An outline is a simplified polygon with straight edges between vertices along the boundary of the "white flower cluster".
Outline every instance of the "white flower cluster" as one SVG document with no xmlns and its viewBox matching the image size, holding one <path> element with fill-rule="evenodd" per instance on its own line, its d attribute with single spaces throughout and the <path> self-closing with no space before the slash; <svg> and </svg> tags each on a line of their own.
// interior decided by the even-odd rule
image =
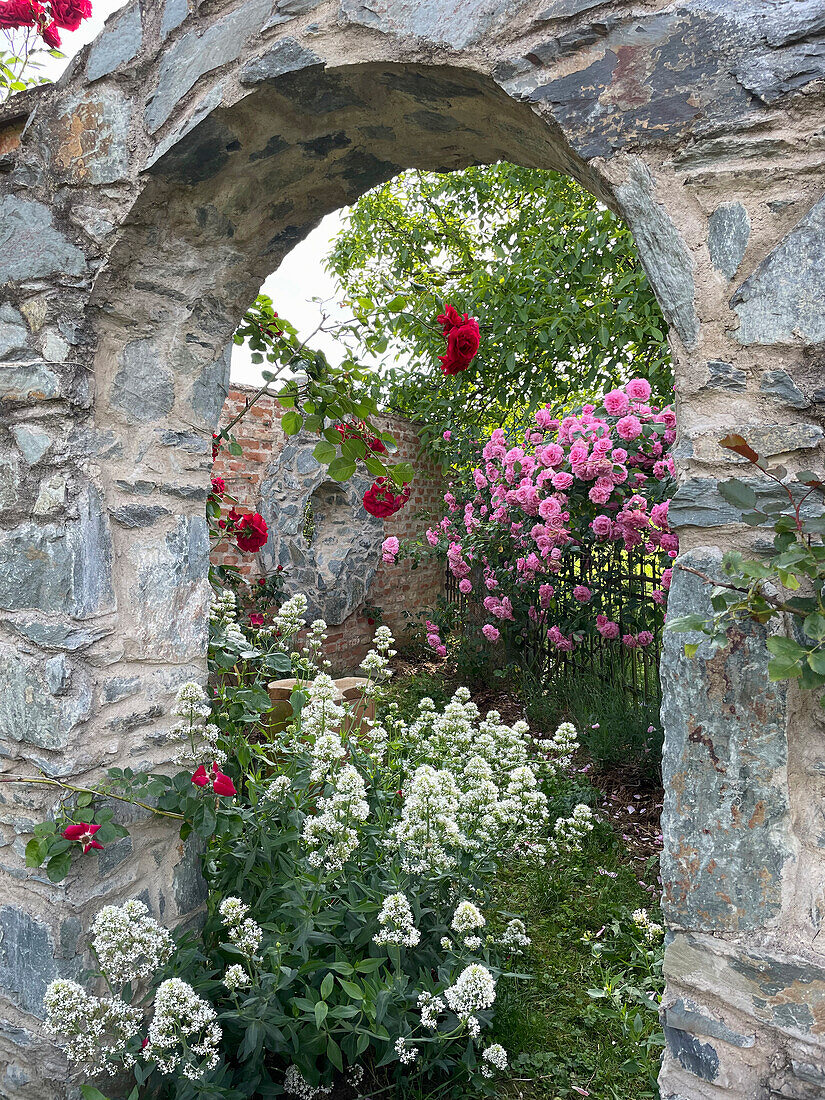
<svg viewBox="0 0 825 1100">
<path fill-rule="evenodd" d="M 413 1063 L 418 1056 L 418 1049 L 408 1044 L 408 1041 L 403 1037 L 399 1037 L 394 1044 L 395 1051 L 401 1064 L 406 1065 Z"/>
<path fill-rule="evenodd" d="M 299 593 L 286 600 L 274 618 L 272 626 L 276 647 L 284 651 L 288 648 L 291 638 L 306 626 L 306 614 L 308 606 L 308 600 L 304 594 Z"/>
<path fill-rule="evenodd" d="M 496 999 L 496 985 L 494 977 L 487 968 L 476 962 L 465 968 L 454 983 L 445 990 L 444 996 L 450 1008 L 462 1021 L 467 1022 L 474 1013 L 491 1007 Z"/>
<path fill-rule="evenodd" d="M 170 735 L 177 740 L 183 741 L 183 746 L 175 757 L 175 762 L 186 767 L 195 767 L 202 762 L 224 764 L 227 755 L 217 746 L 220 731 L 216 725 L 204 721 L 211 716 L 211 710 L 206 693 L 201 685 L 193 681 L 185 682 L 179 689 L 171 713 L 177 720 L 170 729 Z"/>
<path fill-rule="evenodd" d="M 555 823 L 553 837 L 548 843 L 548 849 L 552 854 L 557 855 L 578 851 L 581 847 L 585 837 L 592 831 L 595 825 L 596 819 L 590 807 L 584 804 L 578 804 L 574 809 L 571 816 L 566 818 L 558 818 Z"/>
<path fill-rule="evenodd" d="M 215 1068 L 219 1061 L 218 1047 L 223 1033 L 216 1021 L 216 1013 L 209 1003 L 197 995 L 190 985 L 178 978 L 171 978 L 160 984 L 155 997 L 154 1016 L 148 1030 L 148 1040 L 143 1052 L 144 1058 L 155 1063 L 162 1074 L 169 1075 L 177 1071 L 191 1081 L 197 1081 L 208 1071 Z"/>
<path fill-rule="evenodd" d="M 263 799 L 268 802 L 279 803 L 284 801 L 291 790 L 292 785 L 290 777 L 286 775 L 280 775 L 269 783 L 264 792 Z"/>
<path fill-rule="evenodd" d="M 548 817 L 548 799 L 540 787 L 539 769 L 546 765 L 534 760 L 535 744 L 524 721 L 507 726 L 493 710 L 480 722 L 478 708 L 470 701 L 468 689 L 460 688 L 440 715 L 429 698 L 422 699 L 416 720 L 408 725 L 395 720 L 395 732 L 407 769 L 423 759 L 414 772 L 400 822 L 394 827 L 393 836 L 401 850 L 404 869 L 418 873 L 449 870 L 459 853 L 526 852 L 543 856 Z"/>
<path fill-rule="evenodd" d="M 302 832 L 302 838 L 310 853 L 309 860 L 310 865 L 317 868 L 322 867 L 331 874 L 340 870 L 358 846 L 359 836 L 355 826 L 368 818 L 369 812 L 364 782 L 359 772 L 351 765 L 344 765 L 335 778 L 332 796 L 318 799 L 319 815 L 306 818 Z"/>
<path fill-rule="evenodd" d="M 486 921 L 484 916 L 472 902 L 466 900 L 459 903 L 454 913 L 451 926 L 462 941 L 464 946 L 472 950 L 478 949 L 481 945 L 482 941 L 475 930 L 485 927 Z"/>
<path fill-rule="evenodd" d="M 251 982 L 250 976 L 241 964 L 234 964 L 227 968 L 224 974 L 223 983 L 230 992 L 235 992 L 249 986 Z"/>
<path fill-rule="evenodd" d="M 113 1074 L 123 1067 L 129 1068 L 134 1065 L 134 1056 L 125 1049 L 129 1041 L 138 1034 L 142 1014 L 118 998 L 99 998 L 89 994 L 76 982 L 58 978 L 48 986 L 44 998 L 47 1030 L 58 1038 L 70 1062 L 82 1064 L 90 1075 L 106 1072 Z"/>
<path fill-rule="evenodd" d="M 360 668 L 369 677 L 371 682 L 364 694 L 373 695 L 379 683 L 388 681 L 393 672 L 388 667 L 390 659 L 395 656 L 397 651 L 391 648 L 395 640 L 389 628 L 385 626 L 378 626 L 373 639 L 374 648 L 369 651 L 361 663 Z"/>
<path fill-rule="evenodd" d="M 632 920 L 644 933 L 647 940 L 651 943 L 656 943 L 664 934 L 664 930 L 663 926 L 655 922 L 651 921 L 647 909 L 641 908 L 636 910 L 632 914 Z"/>
<path fill-rule="evenodd" d="M 329 1087 L 320 1086 L 314 1087 L 308 1083 L 296 1066 L 292 1065 L 287 1069 L 284 1080 L 284 1090 L 287 1094 L 296 1096 L 301 1100 L 316 1100 L 320 1097 L 327 1095 L 333 1090 Z"/>
<path fill-rule="evenodd" d="M 402 865 L 405 871 L 412 873 L 438 873 L 455 867 L 456 859 L 451 849 L 461 849 L 463 839 L 457 820 L 460 792 L 451 773 L 425 764 L 417 768 L 410 783 L 399 821 L 392 827 L 392 836 L 401 851 Z"/>
<path fill-rule="evenodd" d="M 209 615 L 210 622 L 217 624 L 224 624 L 235 619 L 236 615 L 236 596 L 230 589 L 224 589 L 219 592 L 213 591 Z"/>
<path fill-rule="evenodd" d="M 541 747 L 545 750 L 548 760 L 548 766 L 552 774 L 556 775 L 567 771 L 571 765 L 575 753 L 580 747 L 577 730 L 572 723 L 566 722 L 559 725 L 552 738 L 543 742 Z"/>
<path fill-rule="evenodd" d="M 438 1018 L 441 1013 L 445 1011 L 445 1005 L 443 1000 L 439 997 L 425 991 L 419 994 L 418 999 L 418 1005 L 421 1015 L 421 1022 L 422 1026 L 430 1030 L 435 1030 L 438 1026 Z"/>
<path fill-rule="evenodd" d="M 486 1078 L 491 1078 L 494 1074 L 494 1070 L 503 1071 L 507 1069 L 508 1063 L 508 1057 L 504 1048 L 499 1044 L 493 1044 L 484 1050 L 482 1057 L 482 1075 Z"/>
<path fill-rule="evenodd" d="M 420 942 L 420 932 L 415 926 L 412 912 L 409 902 L 403 893 L 395 893 L 385 898 L 378 919 L 381 929 L 372 939 L 377 944 L 394 944 L 399 946 L 414 947 Z"/>
<path fill-rule="evenodd" d="M 150 916 L 147 906 L 135 898 L 119 906 L 109 905 L 100 910 L 91 926 L 92 946 L 103 973 L 112 985 L 120 985 L 150 976 L 171 957 L 175 946 L 170 933 Z"/>
<path fill-rule="evenodd" d="M 220 903 L 219 911 L 229 939 L 248 960 L 259 961 L 258 951 L 264 934 L 259 924 L 252 919 L 247 917 L 248 906 L 237 897 L 227 897 Z"/>
<path fill-rule="evenodd" d="M 510 951 L 513 955 L 519 955 L 523 953 L 523 949 L 531 944 L 531 939 L 526 933 L 526 929 L 524 924 L 519 918 L 515 918 L 509 921 L 504 931 L 498 941 L 499 945 Z"/>
</svg>

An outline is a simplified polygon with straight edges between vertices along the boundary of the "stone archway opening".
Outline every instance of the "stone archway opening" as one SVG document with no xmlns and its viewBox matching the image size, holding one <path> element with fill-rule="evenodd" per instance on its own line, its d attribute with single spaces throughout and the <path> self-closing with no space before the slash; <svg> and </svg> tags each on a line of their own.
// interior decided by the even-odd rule
<svg viewBox="0 0 825 1100">
<path fill-rule="evenodd" d="M 747 544 L 715 486 L 730 470 L 716 440 L 733 428 L 767 427 L 774 452 L 806 466 L 822 455 L 820 362 L 823 217 L 818 135 L 822 127 L 821 19 L 811 4 L 756 5 L 738 0 L 688 0 L 677 8 L 657 1 L 642 14 L 621 0 L 493 3 L 369 4 L 346 0 L 220 0 L 192 11 L 179 0 L 143 6 L 132 0 L 57 86 L 1 110 L 0 258 L 3 430 L 19 489 L 0 530 L 2 728 L 10 767 L 92 779 L 116 754 L 153 766 L 166 762 L 161 735 L 173 690 L 203 669 L 207 605 L 205 503 L 210 462 L 209 437 L 226 391 L 230 335 L 266 274 L 320 218 L 406 167 L 446 170 L 500 159 L 567 172 L 628 220 L 671 330 L 680 407 L 680 492 L 671 513 L 687 559 L 706 569 L 721 547 Z M 665 1092 L 675 1097 L 814 1095 L 822 1086 L 825 969 L 818 938 L 825 897 L 817 811 L 821 730 L 805 701 L 771 687 L 758 638 L 727 658 L 688 666 L 675 640 L 667 655 L 666 723 L 669 794 L 663 879 L 669 929 Z M 9 888 L 1 910 L 2 1087 L 21 1100 L 63 1095 L 66 1082 L 37 1021 L 46 981 L 76 971 L 78 926 L 102 892 L 96 876 L 82 874 L 60 890 L 22 870 L 21 841 L 47 806 L 28 792 L 4 805 Z M 168 832 L 149 827 L 133 856 L 108 871 L 107 897 L 144 896 L 171 921 L 192 905 L 192 874 L 185 858 L 170 862 Z M 684 573 L 672 596 L 681 612 L 702 604 L 704 590 Z M 44 481 L 64 478 L 51 492 L 49 515 L 35 510 Z"/>
</svg>

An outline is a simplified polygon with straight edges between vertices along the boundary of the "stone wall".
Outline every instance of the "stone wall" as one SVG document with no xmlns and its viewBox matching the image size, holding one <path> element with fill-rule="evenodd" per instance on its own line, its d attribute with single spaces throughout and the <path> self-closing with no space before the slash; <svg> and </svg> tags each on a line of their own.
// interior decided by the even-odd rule
<svg viewBox="0 0 825 1100">
<path fill-rule="evenodd" d="M 210 438 L 226 393 L 230 336 L 263 280 L 322 217 L 405 168 L 450 169 L 502 159 L 567 172 L 627 219 L 668 323 L 677 385 L 679 491 L 671 512 L 686 560 L 707 561 L 753 538 L 715 488 L 738 462 L 717 444 L 732 429 L 758 439 L 791 469 L 822 465 L 825 302 L 823 162 L 825 47 L 824 0 L 129 0 L 56 85 L 17 97 L 0 110 L 0 486 L 0 727 L 5 772 L 96 778 L 109 762 L 167 763 L 166 715 L 176 684 L 204 672 L 208 547 L 203 512 L 210 470 Z M 660 1082 L 664 1100 L 809 1100 L 825 1091 L 825 886 L 821 809 L 825 788 L 825 724 L 814 700 L 768 686 L 760 637 L 739 638 L 730 653 L 685 665 L 673 641 L 663 664 L 668 797 L 664 822 L 668 1044 Z M 45 981 L 83 966 L 77 935 L 103 900 L 143 894 L 172 923 L 198 898 L 186 858 L 165 828 L 138 830 L 134 853 L 103 872 L 93 858 L 58 887 L 24 869 L 23 848 L 31 828 L 53 803 L 29 787 L 4 784 L 0 816 L 4 897 L 0 912 L 0 1093 L 18 1100 L 65 1097 L 66 1073 L 39 1024 Z M 670 613 L 701 605 L 707 596 L 696 577 L 679 573 Z"/>
<path fill-rule="evenodd" d="M 409 503 L 397 514 L 382 522 L 364 511 L 361 499 L 371 481 L 359 476 L 343 486 L 330 482 L 311 454 L 316 438 L 287 438 L 278 425 L 284 410 L 273 398 L 265 396 L 253 405 L 233 431 L 244 452 L 235 458 L 225 450 L 219 455 L 212 471 L 225 479 L 227 490 L 243 509 L 261 511 L 271 529 L 270 540 L 258 555 L 245 554 L 225 543 L 212 556 L 214 562 L 231 565 L 251 580 L 283 566 L 287 594 L 303 591 L 310 600 L 309 617 L 325 617 L 329 627 L 326 653 L 337 673 L 353 672 L 369 648 L 375 625 L 375 608 L 400 642 L 409 639 L 418 614 L 435 604 L 444 589 L 444 570 L 436 563 L 427 563 L 414 570 L 407 561 L 388 566 L 381 561 L 381 542 L 391 534 L 403 540 L 421 535 L 428 525 L 425 513 L 438 514 L 444 491 L 439 470 L 422 457 L 415 426 L 398 416 L 382 416 L 379 427 L 392 432 L 398 446 L 397 458 L 412 462 L 417 473 Z M 243 408 L 254 388 L 232 385 L 221 413 L 221 425 L 229 423 Z M 310 546 L 303 537 L 304 506 L 311 501 L 316 530 Z"/>
</svg>

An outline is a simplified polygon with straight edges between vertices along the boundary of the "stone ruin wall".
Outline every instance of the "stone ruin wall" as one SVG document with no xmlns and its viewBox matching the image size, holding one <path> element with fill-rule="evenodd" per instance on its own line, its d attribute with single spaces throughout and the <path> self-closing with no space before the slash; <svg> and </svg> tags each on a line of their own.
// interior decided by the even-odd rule
<svg viewBox="0 0 825 1100">
<path fill-rule="evenodd" d="M 359 553 L 351 549 L 353 567 L 368 581 L 366 596 L 339 624 L 330 620 L 325 651 L 335 674 L 353 673 L 369 648 L 375 628 L 363 606 L 377 608 L 399 642 L 409 641 L 420 612 L 435 605 L 444 588 L 445 571 L 441 563 L 427 562 L 414 569 L 404 560 L 391 565 L 382 562 L 380 548 L 382 540 L 392 534 L 401 540 L 419 538 L 430 522 L 421 513 L 440 516 L 444 489 L 439 469 L 422 457 L 415 425 L 398 416 L 379 417 L 379 427 L 392 433 L 398 446 L 397 459 L 411 462 L 417 472 L 409 502 L 399 513 L 382 522 L 364 512 L 358 492 L 348 495 L 342 490 L 341 522 L 369 532 L 367 546 Z M 238 500 L 241 510 L 269 512 L 264 516 L 277 530 L 283 511 L 267 508 L 266 501 L 270 494 L 261 486 L 284 476 L 277 460 L 289 441 L 278 424 L 284 408 L 274 399 L 265 395 L 252 406 L 232 432 L 244 450 L 241 456 L 231 456 L 226 449 L 216 459 L 212 473 L 225 479 L 228 493 Z M 264 574 L 276 563 L 271 550 L 256 554 L 244 554 L 235 547 L 224 544 L 211 554 L 213 563 L 233 566 L 251 581 Z M 246 399 L 256 388 L 232 384 L 221 412 L 220 425 L 225 425 L 242 410 Z M 324 473 L 313 460 L 307 462 L 309 482 L 305 491 L 295 483 L 285 485 L 286 495 L 292 495 L 298 513 L 310 495 L 309 489 Z M 320 615 L 331 613 L 318 603 L 315 584 L 297 583 L 286 553 L 284 563 L 287 594 L 306 589 Z M 301 438 L 303 453 L 311 452 L 315 440 Z M 303 540 L 300 532 L 291 538 L 300 553 Z"/>
<path fill-rule="evenodd" d="M 717 441 L 733 429 L 793 470 L 825 465 L 825 184 L 825 0 L 130 0 L 55 85 L 16 97 L 0 109 L 0 726 L 3 772 L 97 779 L 111 763 L 169 764 L 168 707 L 180 682 L 205 675 L 208 546 L 203 512 L 211 468 L 210 441 L 226 393 L 231 335 L 264 279 L 323 216 L 406 168 L 449 170 L 502 159 L 567 172 L 628 221 L 668 324 L 676 378 L 678 491 L 670 512 L 686 564 L 714 570 L 725 548 L 749 549 L 758 538 L 718 493 L 717 481 L 742 470 Z M 825 722 L 814 698 L 768 681 L 764 636 L 738 636 L 729 652 L 686 662 L 677 637 L 667 639 L 663 663 L 666 796 L 662 872 L 667 926 L 663 1100 L 820 1100 L 825 1092 Z M 201 901 L 195 856 L 158 824 L 136 825 L 135 841 L 90 858 L 60 886 L 23 868 L 25 841 L 54 800 L 29 787 L 3 786 L 0 801 L 0 1096 L 21 1100 L 63 1100 L 68 1094 L 65 1065 L 42 1031 L 42 995 L 52 976 L 76 976 L 85 965 L 83 932 L 100 903 L 142 895 L 169 924 L 186 917 Z M 707 592 L 698 579 L 677 569 L 670 614 L 707 607 Z"/>
</svg>

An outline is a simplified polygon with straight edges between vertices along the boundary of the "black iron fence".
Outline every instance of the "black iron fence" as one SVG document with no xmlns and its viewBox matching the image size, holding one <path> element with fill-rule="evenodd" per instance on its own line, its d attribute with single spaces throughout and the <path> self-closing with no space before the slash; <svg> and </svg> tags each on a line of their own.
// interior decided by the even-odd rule
<svg viewBox="0 0 825 1100">
<path fill-rule="evenodd" d="M 579 640 L 573 653 L 558 651 L 547 635 L 548 625 L 529 625 L 522 659 L 548 683 L 583 674 L 640 701 L 653 702 L 660 699 L 659 666 L 664 616 L 663 608 L 652 600 L 653 591 L 661 587 L 661 574 L 655 557 L 611 543 L 592 547 L 587 554 L 567 556 L 562 571 L 549 579 L 556 591 L 553 620 L 566 634 L 575 631 Z M 472 595 L 466 596 L 459 592 L 457 580 L 447 571 L 446 601 L 458 609 L 465 624 L 472 632 L 489 619 L 475 594 L 480 588 L 474 582 Z M 594 631 L 596 603 L 604 615 L 619 626 L 619 639 L 604 639 Z M 582 584 L 597 594 L 593 604 L 583 608 L 572 596 L 573 587 Z M 653 636 L 648 646 L 627 647 L 620 638 L 627 634 L 637 637 L 644 630 Z M 586 623 L 588 629 L 577 631 L 577 625 Z"/>
</svg>

